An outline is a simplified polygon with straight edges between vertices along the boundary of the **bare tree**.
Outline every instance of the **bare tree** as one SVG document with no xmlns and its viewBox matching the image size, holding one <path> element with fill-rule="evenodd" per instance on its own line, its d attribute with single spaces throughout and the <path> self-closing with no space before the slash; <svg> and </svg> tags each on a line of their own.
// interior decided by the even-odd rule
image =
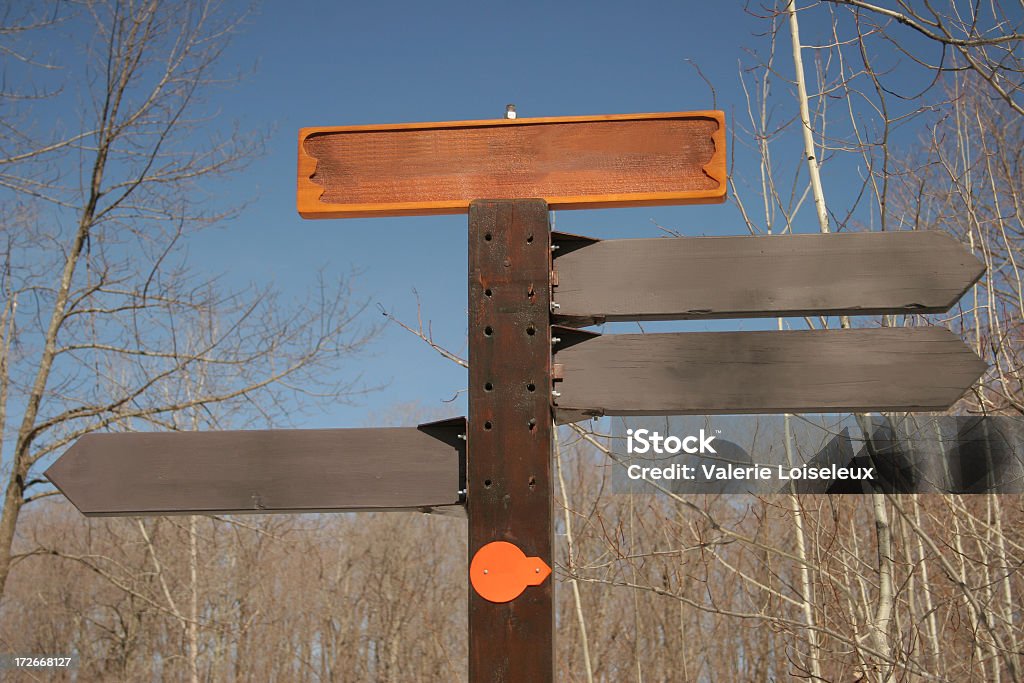
<svg viewBox="0 0 1024 683">
<path fill-rule="evenodd" d="M 1007 105 L 1019 115 L 1024 115 L 1024 57 L 1020 54 L 1024 44 L 1024 19 L 1019 2 L 1012 0 L 994 0 L 990 2 L 965 2 L 955 0 L 939 3 L 919 3 L 901 0 L 888 4 L 854 0 L 823 0 L 850 9 L 858 20 L 869 24 L 862 30 L 880 35 L 894 50 L 933 72 L 933 85 L 939 82 L 939 76 L 946 72 L 972 71 Z M 926 39 L 935 48 L 927 52 L 907 46 L 909 34 Z"/>
<path fill-rule="evenodd" d="M 191 233 L 236 216 L 240 207 L 209 192 L 216 177 L 238 171 L 261 150 L 261 139 L 219 125 L 204 97 L 226 78 L 218 62 L 242 19 L 235 4 L 206 0 L 172 3 L 108 0 L 52 9 L 61 21 L 43 23 L 25 35 L 66 27 L 86 60 L 71 59 L 60 67 L 62 105 L 79 102 L 77 131 L 40 143 L 31 130 L 15 140 L 25 149 L 3 159 L 0 285 L 4 293 L 0 316 L 0 424 L 6 481 L 0 526 L 0 594 L 7 580 L 19 514 L 25 505 L 44 496 L 38 466 L 84 434 L 97 430 L 174 429 L 176 414 L 197 411 L 223 416 L 221 406 L 239 408 L 264 423 L 294 408 L 302 391 L 317 391 L 320 397 L 342 399 L 357 387 L 348 381 L 329 382 L 331 369 L 370 340 L 374 329 L 360 329 L 345 280 L 333 285 L 321 280 L 303 305 L 284 305 L 270 288 L 224 291 L 215 277 L 190 271 L 184 247 Z M 53 102 L 5 101 L 5 107 L 53 106 Z M 22 59 L 25 53 L 10 49 L 1 55 L 8 59 Z"/>
<path fill-rule="evenodd" d="M 559 680 L 852 680 L 1019 681 L 1022 677 L 1020 597 L 1024 588 L 1024 509 L 1019 496 L 741 497 L 610 493 L 611 470 L 619 466 L 605 436 L 579 424 L 559 433 L 555 573 Z M 1021 414 L 1022 388 L 1024 121 L 1020 115 L 1020 31 L 1008 3 L 779 2 L 758 8 L 767 29 L 741 82 L 749 95 L 747 117 L 733 122 L 736 143 L 754 150 L 755 163 L 731 169 L 732 194 L 749 232 L 940 229 L 957 237 L 989 265 L 984 278 L 948 316 L 902 315 L 856 322 L 871 325 L 948 324 L 991 364 L 992 372 L 955 409 L 965 412 Z M 301 680 L 450 680 L 465 677 L 465 533 L 458 521 L 411 515 L 383 515 L 241 518 L 84 521 L 50 499 L 22 514 L 8 595 L 0 609 L 0 645 L 6 651 L 82 652 L 81 677 L 98 679 Z M 240 419 L 253 406 L 272 412 L 291 398 L 273 380 L 298 380 L 330 354 L 354 350 L 363 337 L 333 337 L 349 316 L 312 330 L 307 316 L 282 325 L 268 296 L 227 297 L 188 274 L 175 250 L 190 230 L 225 213 L 215 205 L 201 213 L 187 172 L 165 186 L 159 175 L 105 213 L 122 186 L 114 178 L 143 158 L 124 132 L 113 137 L 99 193 L 66 288 L 52 285 L 52 274 L 65 272 L 91 186 L 75 191 L 62 165 L 98 154 L 106 119 L 95 117 L 75 130 L 12 137 L 0 181 L 6 185 L 3 344 L 5 414 L 22 414 L 51 339 L 50 362 L 27 447 L 8 461 L 30 467 L 87 429 L 184 428 Z M 23 13 L 8 17 L 20 37 L 78 20 L 128 16 L 90 6 L 83 16 Z M 213 175 L 239 163 L 245 144 L 204 157 Z M 163 164 L 185 163 L 171 133 L 153 155 Z M 451 362 L 465 362 L 433 341 L 428 322 L 405 325 Z M 48 60 L 19 48 L 16 64 L 51 71 Z M 104 31 L 104 55 L 117 55 L 110 37 L 139 31 Z M 193 112 L 177 119 L 185 132 L 201 118 Z M 344 299 L 326 298 L 325 311 L 344 310 Z M 30 473 L 18 501 L 34 500 Z M 808 318 L 781 324 L 822 326 L 830 321 Z M 918 76 L 898 79 L 894 60 Z M 797 453 L 806 446 L 790 434 L 785 445 Z M 15 113 L 35 100 L 5 102 Z M 59 96 L 59 87 L 23 95 Z M 13 428 L 5 445 L 22 443 Z M 75 221 L 47 221 L 52 212 Z"/>
</svg>

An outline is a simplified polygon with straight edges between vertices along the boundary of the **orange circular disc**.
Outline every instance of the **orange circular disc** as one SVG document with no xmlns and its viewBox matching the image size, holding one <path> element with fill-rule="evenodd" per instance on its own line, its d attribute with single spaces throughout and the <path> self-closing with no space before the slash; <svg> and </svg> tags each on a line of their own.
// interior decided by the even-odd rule
<svg viewBox="0 0 1024 683">
<path fill-rule="evenodd" d="M 520 595 L 528 585 L 540 585 L 550 573 L 550 567 L 538 557 L 528 557 L 514 544 L 503 541 L 495 541 L 482 546 L 474 556 L 470 564 L 470 582 L 480 596 L 489 601 L 499 603 L 511 601 Z"/>
</svg>

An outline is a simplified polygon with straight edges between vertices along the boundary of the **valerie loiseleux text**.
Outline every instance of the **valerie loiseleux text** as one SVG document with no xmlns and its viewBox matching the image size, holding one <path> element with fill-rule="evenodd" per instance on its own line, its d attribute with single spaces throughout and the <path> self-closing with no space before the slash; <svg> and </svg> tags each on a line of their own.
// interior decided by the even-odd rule
<svg viewBox="0 0 1024 683">
<path fill-rule="evenodd" d="M 699 465 L 673 463 L 662 467 L 654 467 L 632 464 L 627 467 L 627 475 L 630 479 L 665 480 L 695 480 L 702 478 L 708 481 L 743 480 L 874 480 L 874 467 L 846 467 L 833 464 L 825 467 L 749 465 L 703 463 Z M 672 435 L 664 437 L 658 432 L 645 429 L 628 429 L 627 434 L 627 451 L 632 454 L 660 454 L 675 455 L 680 453 L 693 454 L 718 454 L 712 443 L 716 437 L 706 434 L 702 428 L 697 435 L 692 435 L 681 438 Z"/>
</svg>

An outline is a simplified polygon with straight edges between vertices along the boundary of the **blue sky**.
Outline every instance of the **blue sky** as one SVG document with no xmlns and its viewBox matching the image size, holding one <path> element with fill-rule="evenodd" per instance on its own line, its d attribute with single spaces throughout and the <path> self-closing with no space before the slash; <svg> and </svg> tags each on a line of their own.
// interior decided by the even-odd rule
<svg viewBox="0 0 1024 683">
<path fill-rule="evenodd" d="M 267 150 L 243 171 L 203 189 L 216 196 L 252 202 L 241 217 L 191 239 L 188 247 L 196 270 L 221 274 L 230 286 L 273 284 L 288 296 L 300 299 L 322 270 L 330 279 L 355 271 L 355 297 L 368 303 L 363 324 L 381 323 L 380 305 L 411 325 L 416 323 L 417 300 L 437 342 L 464 356 L 466 327 L 466 216 L 302 220 L 295 211 L 297 133 L 304 126 L 501 118 L 507 103 L 516 103 L 520 117 L 696 110 L 723 108 L 730 130 L 748 117 L 739 72 L 759 61 L 753 53 L 766 51 L 768 23 L 736 2 L 409 3 L 266 2 L 247 19 L 221 62 L 222 75 L 243 74 L 239 83 L 210 95 L 218 114 L 209 121 L 210 131 L 235 125 L 269 132 Z M 361 376 L 367 386 L 382 386 L 351 405 L 322 406 L 323 412 L 295 417 L 294 426 L 318 427 L 375 425 L 406 403 L 440 416 L 465 413 L 464 395 L 447 404 L 466 384 L 466 372 L 396 325 L 388 325 L 362 356 L 343 367 L 345 377 Z M 567 211 L 553 214 L 556 229 L 606 238 L 661 236 L 659 225 L 690 235 L 746 234 L 735 204 L 722 205 Z M 810 45 L 831 40 L 828 10 L 818 7 L 802 14 L 803 43 Z M 758 177 L 757 159 L 749 148 L 749 134 L 741 132 L 732 170 L 741 180 Z M 775 320 L 646 325 L 650 329 L 774 328 Z M 825 189 L 841 206 L 855 168 L 825 167 Z M 782 124 L 796 116 L 796 102 L 785 84 L 776 83 L 774 120 Z M 776 67 L 781 77 L 792 77 L 788 32 L 782 30 Z M 795 231 L 818 230 L 809 205 L 797 216 Z M 802 169 L 799 138 L 794 135 L 786 174 Z M 698 66 L 716 89 L 712 92 L 689 60 Z M 636 331 L 636 325 L 622 325 L 602 331 Z M 812 70 L 815 50 L 804 51 Z M 65 50 L 59 41 L 48 49 Z"/>
<path fill-rule="evenodd" d="M 272 129 L 268 152 L 232 184 L 242 192 L 255 192 L 256 201 L 240 219 L 205 236 L 190 248 L 194 257 L 238 282 L 270 280 L 293 293 L 310 284 L 317 269 L 336 274 L 358 269 L 357 295 L 371 301 L 365 320 L 376 323 L 379 303 L 407 322 L 415 323 L 417 292 L 436 339 L 461 355 L 465 353 L 466 259 L 466 217 L 456 216 L 328 220 L 300 220 L 294 208 L 297 131 L 301 126 L 500 118 L 507 103 L 515 103 L 521 117 L 711 109 L 713 95 L 686 59 L 694 60 L 715 85 L 719 104 L 732 119 L 734 109 L 744 107 L 737 69 L 764 24 L 744 12 L 742 2 L 705 3 L 537 2 L 495 3 L 407 3 L 269 2 L 251 18 L 227 59 L 240 67 L 255 66 L 254 71 L 223 97 L 223 116 L 239 119 L 244 126 Z M 390 325 L 350 371 L 386 388 L 361 398 L 357 406 L 330 406 L 325 414 L 302 418 L 304 426 L 346 426 L 374 422 L 398 403 L 417 402 L 427 409 L 463 413 L 464 400 L 445 405 L 465 384 L 465 372 L 398 327 Z M 671 207 L 558 212 L 554 217 L 558 229 L 603 237 L 658 236 L 656 223 L 689 234 L 740 234 L 743 230 L 735 208 L 729 204 L 707 207 Z"/>
</svg>

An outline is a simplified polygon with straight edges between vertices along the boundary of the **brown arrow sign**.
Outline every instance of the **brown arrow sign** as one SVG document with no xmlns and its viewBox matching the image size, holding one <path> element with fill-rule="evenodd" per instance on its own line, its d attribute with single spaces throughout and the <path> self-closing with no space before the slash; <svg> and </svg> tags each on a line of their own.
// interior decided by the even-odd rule
<svg viewBox="0 0 1024 683">
<path fill-rule="evenodd" d="M 793 331 L 595 335 L 563 329 L 553 332 L 560 340 L 555 357 L 557 405 L 561 420 L 573 420 L 588 415 L 641 415 L 946 410 L 987 370 L 985 363 L 948 330 L 936 327 Z"/>
<path fill-rule="evenodd" d="M 433 511 L 444 506 L 460 506 L 464 477 L 464 422 L 462 418 L 410 428 L 282 430 L 92 434 L 80 438 L 45 474 L 84 515 L 96 516 L 201 513 L 260 513 L 414 509 Z"/>
<path fill-rule="evenodd" d="M 555 234 L 552 241 L 561 246 L 553 263 L 557 279 L 553 300 L 558 304 L 555 319 L 563 324 L 586 325 L 602 321 L 631 321 L 707 318 L 796 316 L 822 314 L 934 313 L 947 311 L 984 274 L 984 265 L 948 234 L 936 231 L 890 232 L 612 240 L 604 241 Z"/>
</svg>

